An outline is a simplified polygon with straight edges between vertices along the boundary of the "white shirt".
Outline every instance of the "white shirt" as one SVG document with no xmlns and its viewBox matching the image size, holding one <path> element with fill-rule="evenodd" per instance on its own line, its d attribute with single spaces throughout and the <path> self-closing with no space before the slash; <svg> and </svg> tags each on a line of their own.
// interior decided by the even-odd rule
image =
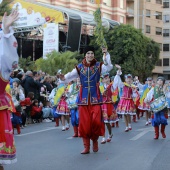
<svg viewBox="0 0 170 170">
<path fill-rule="evenodd" d="M 14 69 L 15 69 L 18 64 L 18 60 L 17 47 L 17 42 L 13 34 L 14 33 L 12 29 L 10 27 L 10 33 L 6 34 L 3 33 L 3 31 L 0 31 L 0 73 L 5 80 L 9 80 L 10 75 L 13 70 Z"/>
<path fill-rule="evenodd" d="M 110 59 L 110 54 L 108 55 L 106 55 L 106 61 L 103 62 L 107 62 L 107 65 L 105 65 L 103 64 L 101 68 L 101 74 L 108 72 L 113 68 L 113 66 Z M 65 75 L 65 81 L 63 82 L 68 83 L 73 80 L 79 77 L 78 73 L 76 68 L 74 69 L 70 72 Z"/>
</svg>

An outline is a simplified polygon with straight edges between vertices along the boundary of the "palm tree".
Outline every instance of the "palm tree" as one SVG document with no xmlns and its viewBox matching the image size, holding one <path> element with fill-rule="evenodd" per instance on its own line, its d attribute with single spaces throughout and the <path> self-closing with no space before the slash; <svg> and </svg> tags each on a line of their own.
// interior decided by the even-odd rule
<svg viewBox="0 0 170 170">
<path fill-rule="evenodd" d="M 11 9 L 9 5 L 13 0 L 3 0 L 3 1 L 0 5 L 0 16 L 3 16 L 6 11 L 8 14 L 11 12 Z"/>
</svg>

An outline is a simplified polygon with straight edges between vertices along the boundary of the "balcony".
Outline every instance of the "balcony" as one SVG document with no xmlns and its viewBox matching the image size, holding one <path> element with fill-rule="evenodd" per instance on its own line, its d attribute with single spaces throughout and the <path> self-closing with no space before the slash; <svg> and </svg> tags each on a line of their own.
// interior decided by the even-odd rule
<svg viewBox="0 0 170 170">
<path fill-rule="evenodd" d="M 130 17 L 134 17 L 134 10 L 131 8 L 127 8 L 126 16 L 132 18 Z"/>
</svg>

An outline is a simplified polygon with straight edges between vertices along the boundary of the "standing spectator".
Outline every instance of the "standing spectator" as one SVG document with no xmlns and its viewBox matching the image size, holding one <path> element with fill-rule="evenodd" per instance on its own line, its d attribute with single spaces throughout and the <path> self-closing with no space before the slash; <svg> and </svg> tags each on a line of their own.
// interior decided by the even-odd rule
<svg viewBox="0 0 170 170">
<path fill-rule="evenodd" d="M 38 86 L 40 85 L 34 80 L 32 71 L 27 71 L 26 74 L 26 76 L 24 80 L 23 81 L 23 86 L 25 91 L 25 95 L 27 96 L 29 92 L 33 92 L 35 97 L 36 97 L 35 94 L 36 96 Z"/>
<path fill-rule="evenodd" d="M 45 76 L 43 81 L 43 85 L 45 85 L 47 89 L 47 90 L 50 94 L 53 88 L 51 84 L 50 85 L 50 80 L 49 76 Z"/>
</svg>

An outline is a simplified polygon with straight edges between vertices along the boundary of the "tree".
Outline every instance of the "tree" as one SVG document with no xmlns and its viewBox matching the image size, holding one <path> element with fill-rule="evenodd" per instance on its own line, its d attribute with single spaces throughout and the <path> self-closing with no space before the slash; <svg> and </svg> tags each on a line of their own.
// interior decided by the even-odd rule
<svg viewBox="0 0 170 170">
<path fill-rule="evenodd" d="M 31 56 L 30 56 L 26 58 L 19 58 L 19 67 L 23 69 L 25 72 L 29 70 L 36 70 L 35 62 L 31 60 Z"/>
<path fill-rule="evenodd" d="M 0 16 L 3 16 L 6 11 L 8 14 L 11 12 L 11 9 L 9 5 L 13 0 L 3 0 L 3 1 L 0 5 Z"/>
<path fill-rule="evenodd" d="M 36 60 L 35 64 L 37 69 L 38 70 L 42 70 L 42 71 L 47 73 L 51 75 L 52 75 L 60 69 L 62 69 L 62 73 L 64 74 L 72 70 L 78 62 L 76 58 L 77 55 L 78 57 L 78 52 L 72 52 L 68 51 L 63 53 L 58 53 L 60 52 L 53 51 L 53 52 L 47 55 L 47 59 L 39 58 L 41 59 Z"/>
<path fill-rule="evenodd" d="M 123 72 L 123 74 L 127 74 L 129 73 L 134 75 L 138 75 L 142 81 L 147 77 L 152 75 L 152 71 L 154 68 L 159 58 L 160 50 L 159 44 L 142 34 L 141 30 L 139 30 L 130 25 L 121 25 L 117 26 L 113 29 L 106 32 L 104 36 L 107 43 L 109 54 L 110 52 L 112 63 L 116 63 L 121 65 Z M 100 47 L 97 46 L 96 56 L 101 58 L 101 51 Z M 94 36 L 90 44 L 94 44 L 95 40 Z M 114 70 L 110 73 L 115 74 L 115 70 Z"/>
</svg>

